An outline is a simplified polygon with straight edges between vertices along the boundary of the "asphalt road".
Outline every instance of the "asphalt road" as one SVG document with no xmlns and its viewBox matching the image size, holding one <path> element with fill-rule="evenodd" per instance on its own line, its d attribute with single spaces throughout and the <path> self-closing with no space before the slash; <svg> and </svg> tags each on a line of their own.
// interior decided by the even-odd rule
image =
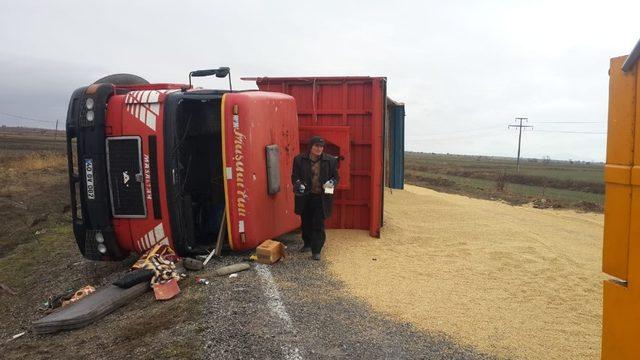
<svg viewBox="0 0 640 360">
<path fill-rule="evenodd" d="M 250 270 L 240 273 L 234 278 L 217 278 L 208 285 L 208 302 L 205 306 L 203 315 L 206 325 L 203 341 L 205 359 L 313 359 L 336 358 L 365 359 L 486 359 L 490 357 L 467 347 L 462 347 L 441 334 L 427 334 L 420 332 L 410 324 L 398 322 L 374 311 L 362 301 L 352 298 L 345 292 L 341 283 L 329 276 L 324 261 L 311 261 L 308 255 L 295 252 L 299 245 L 290 241 L 285 241 L 289 246 L 289 257 L 271 266 L 254 264 Z M 227 256 L 218 261 L 217 266 L 242 261 L 241 256 Z"/>
</svg>

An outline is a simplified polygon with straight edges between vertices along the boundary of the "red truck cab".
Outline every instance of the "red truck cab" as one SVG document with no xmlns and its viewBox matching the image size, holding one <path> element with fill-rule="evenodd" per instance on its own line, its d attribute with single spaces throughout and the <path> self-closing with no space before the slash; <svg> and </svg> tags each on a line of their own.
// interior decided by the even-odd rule
<svg viewBox="0 0 640 360">
<path fill-rule="evenodd" d="M 289 179 L 293 158 L 299 151 L 297 112 L 294 98 L 285 94 L 259 91 L 197 90 L 186 84 L 115 84 L 106 80 L 76 90 L 71 97 L 67 118 L 67 146 L 74 235 L 84 257 L 94 260 L 119 260 L 134 252 L 141 253 L 157 244 L 166 244 L 182 256 L 205 251 L 214 245 L 222 223 L 226 224 L 226 238 L 232 250 L 247 250 L 255 247 L 265 240 L 299 228 L 299 218 L 293 214 L 294 196 Z M 224 73 L 228 68 L 207 71 L 207 75 Z"/>
</svg>

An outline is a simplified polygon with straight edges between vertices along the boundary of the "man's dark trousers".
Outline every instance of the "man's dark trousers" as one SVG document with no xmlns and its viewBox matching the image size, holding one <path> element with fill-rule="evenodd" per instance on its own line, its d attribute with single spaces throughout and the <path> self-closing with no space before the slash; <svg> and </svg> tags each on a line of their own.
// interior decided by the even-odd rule
<svg viewBox="0 0 640 360">
<path fill-rule="evenodd" d="M 307 196 L 305 203 L 304 209 L 301 215 L 301 222 L 302 238 L 304 242 L 304 246 L 310 246 L 313 254 L 320 254 L 320 253 L 326 239 L 324 223 L 324 215 L 322 201 L 322 195 L 310 193 Z"/>
</svg>

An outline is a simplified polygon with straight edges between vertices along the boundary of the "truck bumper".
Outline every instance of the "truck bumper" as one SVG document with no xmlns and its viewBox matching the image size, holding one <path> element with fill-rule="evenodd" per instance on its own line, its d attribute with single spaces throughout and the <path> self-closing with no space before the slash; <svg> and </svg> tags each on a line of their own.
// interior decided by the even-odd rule
<svg viewBox="0 0 640 360">
<path fill-rule="evenodd" d="M 126 256 L 118 244 L 112 225 L 107 174 L 105 140 L 106 105 L 109 98 L 114 92 L 113 86 L 109 84 L 100 84 L 78 89 L 72 95 L 68 111 L 66 125 L 66 134 L 69 177 L 73 226 L 75 238 L 82 255 L 86 258 L 92 260 L 119 260 Z M 86 103 L 88 98 L 93 98 L 93 108 L 88 110 Z M 73 139 L 77 139 L 74 153 Z M 92 116 L 86 116 L 92 110 Z"/>
</svg>

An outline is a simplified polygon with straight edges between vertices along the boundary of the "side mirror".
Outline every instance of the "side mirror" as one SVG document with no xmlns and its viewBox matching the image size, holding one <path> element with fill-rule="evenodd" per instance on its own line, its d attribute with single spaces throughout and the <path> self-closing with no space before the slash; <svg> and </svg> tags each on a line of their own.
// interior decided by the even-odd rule
<svg viewBox="0 0 640 360">
<path fill-rule="evenodd" d="M 228 67 L 221 67 L 219 68 L 218 68 L 216 73 L 216 77 L 221 78 L 223 78 L 230 74 L 230 68 Z"/>
<path fill-rule="evenodd" d="M 230 68 L 228 67 L 219 67 L 221 68 L 213 69 L 197 70 L 189 72 L 189 86 L 192 87 L 192 77 L 203 77 L 215 75 L 218 78 L 223 78 L 229 76 L 229 83 L 230 91 L 232 91 Z"/>
</svg>

